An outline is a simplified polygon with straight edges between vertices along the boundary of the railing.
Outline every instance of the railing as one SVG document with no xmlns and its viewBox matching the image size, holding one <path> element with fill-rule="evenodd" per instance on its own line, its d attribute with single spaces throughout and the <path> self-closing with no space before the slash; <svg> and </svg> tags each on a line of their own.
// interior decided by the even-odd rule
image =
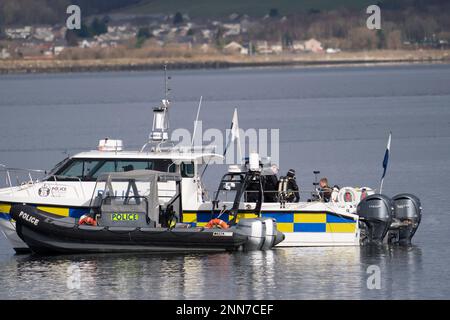
<svg viewBox="0 0 450 320">
<path fill-rule="evenodd" d="M 5 174 L 5 184 L 4 186 L 12 188 L 13 187 L 28 184 L 33 184 L 39 181 L 38 179 L 33 179 L 32 174 L 40 174 L 44 176 L 46 172 L 43 170 L 28 169 L 14 168 L 9 168 L 2 164 L 0 164 L 0 172 Z M 13 180 L 12 178 L 13 174 L 15 176 L 17 184 L 13 184 Z M 24 180 L 26 176 L 27 181 Z M 21 173 L 21 175 L 15 175 Z"/>
<path fill-rule="evenodd" d="M 305 196 L 308 202 L 324 202 L 318 191 L 293 191 L 283 192 L 271 190 L 263 190 L 263 202 L 268 203 L 278 203 L 282 202 L 291 203 L 295 201 L 288 201 L 287 197 L 286 195 L 291 193 L 294 195 L 293 197 L 295 200 L 295 194 L 293 193 L 298 192 L 300 197 L 300 201 L 305 201 Z M 234 199 L 236 190 L 219 190 L 220 195 L 224 195 L 226 197 L 221 201 L 233 201 Z M 256 194 L 257 198 L 259 191 L 255 190 L 246 190 L 243 194 L 243 198 L 245 202 L 255 202 L 253 201 L 246 201 L 250 198 Z M 232 199 L 228 199 L 229 193 L 233 193 Z M 216 199 L 218 191 L 213 194 Z M 267 195 L 270 195 L 268 200 L 273 200 L 271 201 L 267 201 L 266 198 L 268 198 Z"/>
<path fill-rule="evenodd" d="M 4 181 L 4 185 L 0 183 L 0 187 L 4 187 L 8 188 L 13 195 L 17 187 L 26 186 L 31 186 L 37 183 L 45 181 L 54 181 L 56 184 L 62 180 L 66 180 L 69 179 L 78 181 L 80 186 L 81 192 L 84 199 L 86 195 L 81 179 L 77 177 L 71 177 L 52 175 L 48 176 L 45 170 L 30 169 L 16 168 L 10 168 L 0 163 L 0 173 L 4 173 L 4 178 L 0 181 Z M 80 197 L 77 188 L 74 188 L 76 194 L 79 199 Z M 40 179 L 36 178 L 33 178 L 33 176 L 38 174 L 40 175 Z M 15 183 L 13 183 L 13 178 L 15 178 Z M 28 189 L 27 192 L 29 194 Z"/>
</svg>

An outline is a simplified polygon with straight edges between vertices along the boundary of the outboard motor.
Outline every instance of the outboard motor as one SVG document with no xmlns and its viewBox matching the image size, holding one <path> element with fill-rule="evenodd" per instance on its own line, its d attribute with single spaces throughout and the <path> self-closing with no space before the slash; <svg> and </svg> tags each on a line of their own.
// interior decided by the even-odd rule
<svg viewBox="0 0 450 320">
<path fill-rule="evenodd" d="M 263 244 L 261 248 L 261 250 L 268 250 L 272 248 L 275 244 L 275 242 L 277 235 L 277 228 L 275 219 L 271 218 L 263 218 L 263 222 L 265 225 L 265 239 Z"/>
<path fill-rule="evenodd" d="M 246 235 L 248 238 L 248 240 L 244 246 L 244 250 L 248 251 L 261 250 L 265 241 L 266 231 L 266 226 L 264 222 L 261 218 L 254 218 L 250 219 L 243 219 L 238 222 L 236 226 L 236 230 L 240 233 Z"/>
<path fill-rule="evenodd" d="M 368 196 L 359 203 L 357 207 L 357 213 L 360 218 L 360 227 L 364 233 L 361 237 L 363 243 L 381 244 L 388 231 L 392 221 L 393 213 L 393 204 L 390 198 L 381 194 L 374 194 L 369 196 Z"/>
<path fill-rule="evenodd" d="M 271 218 L 254 218 L 250 219 L 243 219 L 239 221 L 236 225 L 236 230 L 238 233 L 246 235 L 248 239 L 247 243 L 244 245 L 243 249 L 246 251 L 263 250 L 267 250 L 271 249 L 285 239 L 285 235 L 281 232 L 277 230 L 277 225 L 275 219 Z"/>
<path fill-rule="evenodd" d="M 399 194 L 392 198 L 394 204 L 393 221 L 388 236 L 388 243 L 410 244 L 413 237 L 420 223 L 422 215 L 421 211 L 422 211 L 421 203 L 418 197 L 411 194 Z"/>
</svg>

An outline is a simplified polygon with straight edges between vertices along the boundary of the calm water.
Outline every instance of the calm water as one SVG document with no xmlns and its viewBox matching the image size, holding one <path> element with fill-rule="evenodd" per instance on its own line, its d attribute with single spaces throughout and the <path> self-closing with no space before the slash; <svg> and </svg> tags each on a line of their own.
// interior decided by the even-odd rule
<svg viewBox="0 0 450 320">
<path fill-rule="evenodd" d="M 448 209 L 448 182 L 450 178 L 450 65 L 314 69 L 244 69 L 204 71 L 173 71 L 171 126 L 191 129 L 200 95 L 204 97 L 201 117 L 205 128 L 228 128 L 234 107 L 239 107 L 240 128 L 280 128 L 280 165 L 282 173 L 291 167 L 296 169 L 301 188 L 309 190 L 313 179 L 312 171 L 318 169 L 334 184 L 378 187 L 388 130 L 393 132 L 390 165 L 383 192 L 392 196 L 401 192 L 412 192 L 421 198 L 425 215 L 411 247 L 349 248 L 292 248 L 261 252 L 225 254 L 147 255 L 90 255 L 43 258 L 28 255 L 16 257 L 4 239 L 0 238 L 0 299 L 20 298 L 93 299 L 99 298 L 154 299 L 273 299 L 349 299 L 450 298 L 450 217 Z M 122 138 L 127 147 L 137 149 L 145 142 L 152 121 L 151 108 L 157 104 L 163 92 L 162 74 L 158 72 L 128 73 L 112 73 L 0 76 L 0 163 L 18 167 L 49 169 L 67 154 L 94 148 L 99 139 L 105 137 Z M 381 290 L 367 290 L 367 267 L 373 263 L 381 268 Z M 83 275 L 80 289 L 67 289 L 67 268 L 74 265 L 80 268 Z M 217 167 L 208 171 L 206 179 L 209 187 L 214 188 L 225 168 Z"/>
</svg>

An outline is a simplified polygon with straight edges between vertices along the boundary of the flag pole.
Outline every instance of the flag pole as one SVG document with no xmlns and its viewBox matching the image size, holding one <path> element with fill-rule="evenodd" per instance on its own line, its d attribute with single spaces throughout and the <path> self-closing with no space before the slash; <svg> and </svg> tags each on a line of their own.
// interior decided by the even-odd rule
<svg viewBox="0 0 450 320">
<path fill-rule="evenodd" d="M 386 150 L 385 155 L 383 161 L 383 174 L 381 180 L 379 193 L 381 194 L 382 192 L 384 180 L 386 173 L 387 170 L 390 153 L 391 140 L 392 136 L 392 132 L 389 132 L 389 136 Z"/>
<path fill-rule="evenodd" d="M 237 108 L 235 108 L 230 128 L 230 137 L 223 153 L 223 157 L 226 157 L 225 156 L 230 145 L 230 144 L 236 140 L 238 140 L 238 148 L 239 156 L 242 157 L 241 150 L 239 132 L 238 117 L 237 112 Z M 200 176 L 201 179 L 209 165 L 209 158 Z M 242 164 L 242 159 L 239 159 L 240 163 Z"/>
<path fill-rule="evenodd" d="M 197 126 L 200 112 L 201 107 L 202 103 L 203 96 L 200 96 L 200 98 L 197 111 L 196 119 L 194 123 L 193 135 L 192 136 L 191 147 L 195 146 L 194 145 L 194 141 L 196 133 Z"/>
</svg>

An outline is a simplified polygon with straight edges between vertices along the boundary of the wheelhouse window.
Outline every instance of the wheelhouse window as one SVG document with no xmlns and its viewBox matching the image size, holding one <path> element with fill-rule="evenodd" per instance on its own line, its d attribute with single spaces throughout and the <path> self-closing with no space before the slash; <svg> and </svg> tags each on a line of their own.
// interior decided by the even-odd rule
<svg viewBox="0 0 450 320">
<path fill-rule="evenodd" d="M 194 164 L 193 162 L 182 162 L 180 168 L 180 170 L 182 177 L 186 177 L 190 178 L 194 177 L 195 173 Z"/>
<path fill-rule="evenodd" d="M 167 159 L 118 159 L 114 160 L 110 159 L 80 159 L 71 159 L 65 164 L 58 168 L 53 175 L 58 176 L 58 180 L 69 179 L 80 179 L 83 181 L 95 181 L 99 175 L 108 172 L 125 172 L 135 170 L 153 170 L 165 172 L 175 172 L 176 167 L 171 160 Z M 53 178 L 49 178 L 50 181 Z"/>
</svg>

